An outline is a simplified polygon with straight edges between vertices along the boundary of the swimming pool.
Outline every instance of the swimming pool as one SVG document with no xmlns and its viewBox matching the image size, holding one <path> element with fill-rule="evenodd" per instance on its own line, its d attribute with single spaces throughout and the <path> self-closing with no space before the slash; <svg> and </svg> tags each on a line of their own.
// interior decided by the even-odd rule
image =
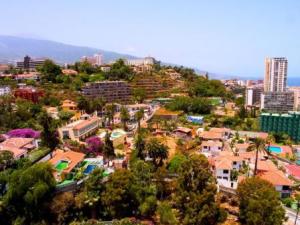
<svg viewBox="0 0 300 225">
<path fill-rule="evenodd" d="M 84 174 L 89 174 L 98 166 L 94 165 L 88 165 L 84 171 Z"/>
<path fill-rule="evenodd" d="M 282 151 L 281 147 L 275 146 L 269 146 L 268 149 L 270 152 L 280 154 L 278 153 L 282 153 Z"/>
<path fill-rule="evenodd" d="M 113 140 L 120 137 L 127 134 L 126 133 L 124 130 L 120 129 L 115 129 L 117 130 L 112 131 L 111 135 L 111 139 Z"/>
</svg>

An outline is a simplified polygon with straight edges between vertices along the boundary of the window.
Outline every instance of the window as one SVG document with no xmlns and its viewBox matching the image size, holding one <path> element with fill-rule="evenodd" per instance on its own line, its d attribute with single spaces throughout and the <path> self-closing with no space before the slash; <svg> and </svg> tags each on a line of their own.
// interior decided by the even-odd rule
<svg viewBox="0 0 300 225">
<path fill-rule="evenodd" d="M 229 172 L 229 170 L 223 170 L 224 175 L 225 174 L 228 174 Z"/>
<path fill-rule="evenodd" d="M 233 165 L 236 165 L 238 163 L 235 161 L 233 161 Z"/>
</svg>

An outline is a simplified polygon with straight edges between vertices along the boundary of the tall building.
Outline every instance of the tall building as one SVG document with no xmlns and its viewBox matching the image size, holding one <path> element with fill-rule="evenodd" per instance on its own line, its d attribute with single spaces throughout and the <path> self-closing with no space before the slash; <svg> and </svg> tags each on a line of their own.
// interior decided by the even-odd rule
<svg viewBox="0 0 300 225">
<path fill-rule="evenodd" d="M 261 95 L 263 92 L 263 86 L 261 85 L 257 85 L 255 86 L 247 87 L 246 90 L 246 95 L 245 102 L 246 106 L 250 106 L 257 105 L 259 106 L 261 101 Z"/>
<path fill-rule="evenodd" d="M 286 113 L 294 110 L 294 93 L 292 92 L 265 92 L 262 94 L 261 103 L 261 109 L 263 109 L 269 112 L 278 113 Z"/>
<path fill-rule="evenodd" d="M 154 64 L 156 60 L 152 57 L 144 57 L 146 58 L 136 59 L 127 59 L 125 60 L 125 64 L 131 66 L 141 66 L 152 65 Z"/>
<path fill-rule="evenodd" d="M 290 112 L 287 114 L 280 114 L 262 113 L 260 116 L 260 127 L 262 131 L 269 132 L 282 133 L 287 133 L 292 139 L 296 141 L 300 141 L 300 113 L 298 112 Z"/>
<path fill-rule="evenodd" d="M 131 88 L 129 84 L 127 82 L 123 81 L 101 81 L 103 82 L 98 82 L 90 83 L 86 84 L 82 89 L 83 93 L 86 97 L 95 98 L 100 97 L 98 98 L 102 98 L 108 103 L 116 102 L 120 103 L 129 102 L 131 99 Z"/>
<path fill-rule="evenodd" d="M 288 62 L 286 58 L 280 57 L 282 58 L 266 58 L 265 61 L 265 72 L 264 87 L 264 91 L 267 92 L 283 92 L 286 90 L 287 74 Z"/>
<path fill-rule="evenodd" d="M 37 67 L 42 65 L 46 60 L 46 58 L 39 58 L 33 59 L 28 56 L 25 56 L 23 61 L 18 61 L 16 62 L 16 66 L 18 69 L 31 70 L 35 70 Z"/>
<path fill-rule="evenodd" d="M 103 56 L 100 54 L 95 54 L 92 56 L 85 56 L 81 57 L 81 62 L 82 62 L 86 61 L 95 66 L 99 66 L 103 64 Z"/>
</svg>

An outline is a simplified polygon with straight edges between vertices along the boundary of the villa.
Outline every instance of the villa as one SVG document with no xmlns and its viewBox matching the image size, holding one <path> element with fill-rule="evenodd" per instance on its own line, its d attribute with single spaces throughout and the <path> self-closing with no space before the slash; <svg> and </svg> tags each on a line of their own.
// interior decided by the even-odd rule
<svg viewBox="0 0 300 225">
<path fill-rule="evenodd" d="M 199 136 L 202 140 L 207 140 L 222 141 L 223 139 L 223 137 L 221 133 L 209 131 L 204 131 L 200 133 Z"/>
<path fill-rule="evenodd" d="M 185 139 L 185 140 L 193 138 L 192 137 L 192 129 L 184 127 L 178 127 L 175 131 L 174 129 L 174 133 L 177 138 Z"/>
<path fill-rule="evenodd" d="M 223 149 L 223 143 L 220 141 L 215 141 L 210 140 L 206 141 L 203 141 L 201 145 L 201 152 L 208 153 L 210 153 L 212 155 L 218 155 Z"/>
<path fill-rule="evenodd" d="M 78 152 L 70 151 L 72 150 L 66 151 L 61 150 L 57 150 L 53 152 L 52 157 L 49 161 L 49 163 L 51 163 L 55 169 L 54 175 L 57 181 L 58 180 L 62 180 L 61 174 L 68 174 L 84 160 L 85 154 Z"/>
<path fill-rule="evenodd" d="M 12 137 L 14 138 L 10 138 L 1 143 L 0 144 L 0 151 L 6 150 L 9 151 L 13 153 L 15 159 L 18 159 L 23 158 L 27 156 L 28 151 L 32 150 L 38 147 L 38 142 L 36 139 L 32 138 L 28 138 Z"/>
<path fill-rule="evenodd" d="M 101 119 L 95 116 L 84 120 L 82 119 L 81 119 L 68 124 L 65 126 L 58 129 L 58 131 L 60 139 L 69 139 L 79 141 L 83 140 L 88 137 L 95 133 L 98 129 L 100 125 L 101 121 Z"/>
<path fill-rule="evenodd" d="M 291 176 L 296 179 L 300 181 L 300 166 L 296 165 L 291 165 L 289 164 L 285 166 L 287 176 Z"/>
<path fill-rule="evenodd" d="M 69 100 L 64 100 L 62 103 L 61 107 L 63 111 L 68 111 L 73 112 L 77 111 L 77 103 L 73 101 Z"/>
<path fill-rule="evenodd" d="M 226 140 L 230 137 L 231 133 L 231 130 L 227 128 L 212 128 L 211 127 L 210 132 L 218 133 L 221 134 L 222 138 L 225 140 Z"/>
</svg>

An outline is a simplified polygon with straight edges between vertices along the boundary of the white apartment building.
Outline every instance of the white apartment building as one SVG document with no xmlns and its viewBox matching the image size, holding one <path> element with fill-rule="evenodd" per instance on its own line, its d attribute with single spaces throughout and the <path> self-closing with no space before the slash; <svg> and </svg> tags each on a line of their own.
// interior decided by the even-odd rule
<svg viewBox="0 0 300 225">
<path fill-rule="evenodd" d="M 297 112 L 298 111 L 300 110 L 300 87 L 289 87 L 288 90 L 289 91 L 294 93 L 294 108 Z"/>
<path fill-rule="evenodd" d="M 258 85 L 256 86 L 248 87 L 246 88 L 246 92 L 245 97 L 246 95 L 245 101 L 245 105 L 248 106 L 259 105 L 261 100 L 261 95 L 263 92 L 263 87 L 262 85 Z"/>
<path fill-rule="evenodd" d="M 288 64 L 288 60 L 285 58 L 281 57 L 279 58 L 266 58 L 265 61 L 265 72 L 264 87 L 264 91 L 267 92 L 283 92 L 286 90 L 287 74 Z"/>
<path fill-rule="evenodd" d="M 146 58 L 136 59 L 127 59 L 125 60 L 125 64 L 131 66 L 140 66 L 153 65 L 155 63 L 155 59 L 152 57 L 144 57 Z"/>
<path fill-rule="evenodd" d="M 83 140 L 91 135 L 97 131 L 100 125 L 101 120 L 97 117 L 91 117 L 91 118 L 84 120 L 78 120 L 58 129 L 58 131 L 60 139 L 69 139 L 79 141 Z"/>
</svg>

